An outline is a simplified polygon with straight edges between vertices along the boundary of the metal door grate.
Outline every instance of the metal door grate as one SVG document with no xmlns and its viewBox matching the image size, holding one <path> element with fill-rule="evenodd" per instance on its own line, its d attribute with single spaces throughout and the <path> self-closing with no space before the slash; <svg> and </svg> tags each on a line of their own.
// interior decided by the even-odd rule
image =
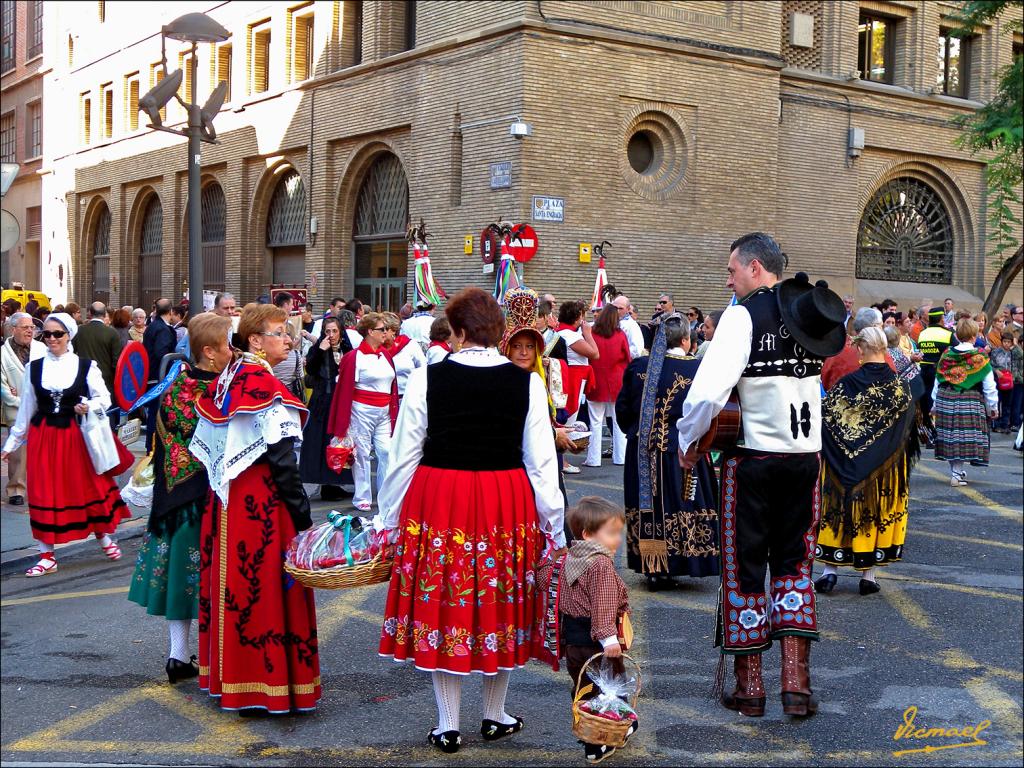
<svg viewBox="0 0 1024 768">
<path fill-rule="evenodd" d="M 354 233 L 355 237 L 363 237 L 390 234 L 404 234 L 408 219 L 408 183 L 400 162 L 394 154 L 382 154 L 372 165 L 360 190 L 355 218 Z"/>
<path fill-rule="evenodd" d="M 224 291 L 225 285 L 226 202 L 222 187 L 215 182 L 206 186 L 201 192 L 201 247 L 203 262 L 203 285 L 206 290 Z"/>
<path fill-rule="evenodd" d="M 905 177 L 889 181 L 877 191 L 866 207 L 860 222 L 857 247 L 857 276 L 861 278 L 947 284 L 951 282 L 954 247 L 951 220 L 938 194 L 926 184 L 914 178 Z"/>
<path fill-rule="evenodd" d="M 110 279 L 109 275 L 111 212 L 105 204 L 98 215 L 93 242 L 93 300 L 109 303 Z"/>
<path fill-rule="evenodd" d="M 270 203 L 267 226 L 267 246 L 271 248 L 285 246 L 304 245 L 306 241 L 306 204 L 304 186 L 300 175 L 295 171 L 290 171 L 279 180 Z"/>
<path fill-rule="evenodd" d="M 140 266 L 139 277 L 140 307 L 148 310 L 154 301 L 160 296 L 162 277 L 162 229 L 163 219 L 161 202 L 155 194 L 148 203 L 143 219 L 140 243 Z"/>
</svg>

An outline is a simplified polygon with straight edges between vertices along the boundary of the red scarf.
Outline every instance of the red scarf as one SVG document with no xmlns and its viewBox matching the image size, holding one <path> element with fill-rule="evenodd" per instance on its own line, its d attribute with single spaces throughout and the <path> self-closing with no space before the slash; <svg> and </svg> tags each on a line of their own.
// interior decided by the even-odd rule
<svg viewBox="0 0 1024 768">
<path fill-rule="evenodd" d="M 566 330 L 575 331 L 580 331 L 576 326 L 563 323 L 560 322 L 555 329 L 556 333 Z"/>
<path fill-rule="evenodd" d="M 410 343 L 411 339 L 405 335 L 400 335 L 396 337 L 395 344 L 391 347 L 385 350 L 386 354 L 388 354 L 390 359 L 393 359 Z"/>
<path fill-rule="evenodd" d="M 452 348 L 448 342 L 435 340 L 430 342 L 428 348 L 439 347 L 450 353 L 452 352 Z"/>
<path fill-rule="evenodd" d="M 382 356 L 394 367 L 392 359 L 381 346 L 375 351 L 364 338 L 357 350 L 348 351 L 343 357 L 339 365 L 338 382 L 332 398 L 327 432 L 341 439 L 348 435 L 351 419 L 352 404 L 355 396 L 355 380 L 356 356 L 358 352 L 371 355 Z M 397 418 L 399 403 L 397 381 L 397 374 L 392 383 L 389 407 L 391 426 L 393 432 Z"/>
</svg>

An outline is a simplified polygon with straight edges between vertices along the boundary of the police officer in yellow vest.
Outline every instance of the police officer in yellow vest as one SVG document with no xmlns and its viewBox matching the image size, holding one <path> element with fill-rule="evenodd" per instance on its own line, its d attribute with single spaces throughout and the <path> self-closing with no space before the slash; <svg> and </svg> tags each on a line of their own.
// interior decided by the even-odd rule
<svg viewBox="0 0 1024 768">
<path fill-rule="evenodd" d="M 922 379 L 925 386 L 925 393 L 920 402 L 923 422 L 929 436 L 927 447 L 932 447 L 934 432 L 931 416 L 931 411 L 933 403 L 931 394 L 936 374 L 936 366 L 943 354 L 952 342 L 952 332 L 943 326 L 944 314 L 942 307 L 930 309 L 928 316 L 928 326 L 919 334 L 918 345 L 923 356 L 920 365 Z"/>
</svg>

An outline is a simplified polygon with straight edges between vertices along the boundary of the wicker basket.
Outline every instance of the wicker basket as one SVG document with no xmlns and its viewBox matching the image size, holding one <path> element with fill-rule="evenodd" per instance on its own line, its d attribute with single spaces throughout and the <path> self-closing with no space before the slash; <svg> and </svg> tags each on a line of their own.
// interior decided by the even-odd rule
<svg viewBox="0 0 1024 768">
<path fill-rule="evenodd" d="M 576 424 L 566 425 L 567 434 L 575 446 L 575 449 L 570 449 L 570 453 L 577 455 L 581 454 L 587 451 L 589 447 L 591 436 L 590 431 L 586 424 L 580 423 L 574 423 Z M 574 439 L 570 435 L 577 432 L 589 432 L 585 436 Z"/>
<path fill-rule="evenodd" d="M 573 734 L 586 743 L 620 747 L 624 745 L 633 720 L 614 721 L 591 714 L 580 708 L 583 683 L 586 679 L 586 671 L 595 659 L 602 658 L 604 654 L 598 653 L 589 658 L 581 670 L 575 693 L 572 707 L 573 715 Z M 641 687 L 641 672 L 639 664 L 628 654 L 623 653 L 622 657 L 636 666 L 637 686 L 629 705 L 635 710 Z"/>
<path fill-rule="evenodd" d="M 283 569 L 299 582 L 307 587 L 325 589 L 341 589 L 372 585 L 385 582 L 389 580 L 393 563 L 393 559 L 379 555 L 370 561 L 350 566 L 343 565 L 320 570 L 308 570 L 298 568 L 286 561 Z"/>
</svg>

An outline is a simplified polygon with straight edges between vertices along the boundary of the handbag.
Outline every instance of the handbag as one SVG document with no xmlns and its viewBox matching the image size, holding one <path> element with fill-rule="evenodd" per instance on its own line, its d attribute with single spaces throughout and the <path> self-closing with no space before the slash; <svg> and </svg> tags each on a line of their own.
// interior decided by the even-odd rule
<svg viewBox="0 0 1024 768">
<path fill-rule="evenodd" d="M 1012 372 L 1006 368 L 995 372 L 997 389 L 1002 391 L 1013 390 L 1013 383 Z"/>
<path fill-rule="evenodd" d="M 292 382 L 288 387 L 292 394 L 296 396 L 303 404 L 306 404 L 306 387 L 302 370 L 302 359 L 300 354 L 296 350 L 295 375 Z"/>
<path fill-rule="evenodd" d="M 95 410 L 90 408 L 84 416 L 80 417 L 80 428 L 92 463 L 97 474 L 104 474 L 118 465 L 120 460 L 113 433 L 108 420 L 102 410 Z"/>
</svg>

